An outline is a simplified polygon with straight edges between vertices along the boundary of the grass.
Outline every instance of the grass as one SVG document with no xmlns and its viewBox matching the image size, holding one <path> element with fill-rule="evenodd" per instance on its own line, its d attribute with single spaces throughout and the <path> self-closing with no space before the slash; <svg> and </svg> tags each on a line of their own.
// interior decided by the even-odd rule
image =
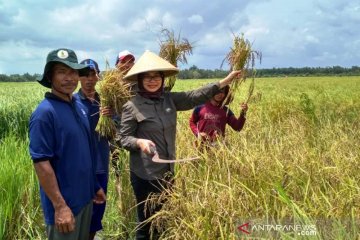
<svg viewBox="0 0 360 240">
<path fill-rule="evenodd" d="M 253 95 L 249 102 L 249 108 L 246 125 L 240 133 L 227 129 L 226 143 L 206 152 L 198 152 L 193 147 L 194 138 L 187 124 L 192 111 L 178 112 L 177 153 L 178 158 L 200 155 L 201 161 L 177 165 L 176 184 L 173 192 L 163 209 L 157 216 L 157 224 L 165 229 L 162 239 L 252 239 L 256 238 L 277 239 L 360 239 L 360 178 L 359 174 L 360 166 L 360 126 L 358 115 L 360 108 L 360 77 L 288 78 L 278 78 L 256 79 Z M 1 164 L 0 173 L 1 190 L 0 199 L 0 239 L 43 239 L 44 229 L 38 194 L 38 187 L 27 148 L 26 132 L 29 115 L 42 98 L 45 89 L 35 83 L 26 84 L 0 83 L 1 142 L 0 149 Z M 123 190 L 121 196 L 117 196 L 114 185 L 114 170 L 111 170 L 107 209 L 104 221 L 104 230 L 100 235 L 105 239 L 126 239 L 134 236 L 135 219 L 134 198 L 129 182 L 127 152 L 120 152 L 120 173 Z M 295 224 L 303 226 L 316 225 L 316 235 L 295 235 L 293 231 L 262 231 L 250 228 L 250 235 L 240 232 L 237 227 L 248 222 L 251 228 L 259 224 Z M 238 91 L 234 100 L 230 107 L 237 116 L 240 111 L 240 102 L 246 101 L 251 81 L 247 80 Z M 176 82 L 173 91 L 193 89 L 213 80 L 185 80 Z"/>
<path fill-rule="evenodd" d="M 0 176 L 0 180 L 1 184 L 0 189 L 0 239 L 43 239 L 44 229 L 42 225 L 43 220 L 39 202 L 39 197 L 37 179 L 35 174 L 32 170 L 32 163 L 29 157 L 27 140 L 19 140 L 17 136 L 9 135 L 0 140 L 0 157 L 1 161 Z"/>
</svg>

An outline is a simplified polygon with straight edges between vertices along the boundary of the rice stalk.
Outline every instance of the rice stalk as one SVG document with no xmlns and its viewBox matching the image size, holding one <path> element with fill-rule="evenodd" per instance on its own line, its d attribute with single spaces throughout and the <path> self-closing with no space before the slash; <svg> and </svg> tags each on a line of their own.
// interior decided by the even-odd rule
<svg viewBox="0 0 360 240">
<path fill-rule="evenodd" d="M 230 49 L 230 51 L 222 62 L 227 61 L 233 71 L 242 70 L 242 77 L 237 80 L 232 82 L 230 86 L 230 92 L 235 93 L 241 84 L 241 83 L 245 81 L 249 71 L 254 79 L 255 73 L 254 68 L 255 64 L 255 60 L 258 58 L 261 64 L 262 53 L 259 51 L 252 50 L 252 45 L 248 39 L 245 39 L 244 34 L 238 35 L 233 34 L 234 36 L 233 45 Z M 249 100 L 252 94 L 253 90 L 251 88 L 251 94 L 249 98 L 248 98 L 246 102 Z M 252 84 L 252 88 L 255 86 Z M 227 98 L 225 101 L 226 102 Z"/>
<path fill-rule="evenodd" d="M 245 102 L 247 105 L 249 101 L 251 98 L 252 98 L 254 90 L 255 83 L 255 79 L 253 77 L 251 83 L 252 84 L 250 84 L 248 92 L 247 98 Z"/>
<path fill-rule="evenodd" d="M 172 64 L 177 68 L 178 62 L 186 64 L 187 62 L 187 55 L 192 54 L 193 45 L 185 38 L 181 38 L 180 32 L 176 38 L 173 30 L 169 30 L 165 28 L 160 31 L 163 37 L 160 41 L 160 49 L 159 56 L 163 58 Z M 165 79 L 165 91 L 171 91 L 176 81 L 176 76 L 172 76 Z"/>
<path fill-rule="evenodd" d="M 241 34 L 241 36 L 238 36 L 234 34 L 233 46 L 228 54 L 227 53 L 226 59 L 230 65 L 232 70 L 245 70 L 250 68 L 253 69 L 255 65 L 255 60 L 258 59 L 261 61 L 262 53 L 259 51 L 252 50 L 252 45 L 248 39 L 245 39 L 244 34 Z"/>
<path fill-rule="evenodd" d="M 102 79 L 99 83 L 100 107 L 108 107 L 112 109 L 116 115 L 121 115 L 122 107 L 130 98 L 132 95 L 130 90 L 131 84 L 123 79 L 124 75 L 120 70 L 116 69 L 110 69 L 103 72 Z M 100 115 L 99 121 L 95 130 L 102 136 L 106 137 L 110 139 L 114 139 L 116 132 L 116 127 L 114 122 L 110 116 Z"/>
</svg>

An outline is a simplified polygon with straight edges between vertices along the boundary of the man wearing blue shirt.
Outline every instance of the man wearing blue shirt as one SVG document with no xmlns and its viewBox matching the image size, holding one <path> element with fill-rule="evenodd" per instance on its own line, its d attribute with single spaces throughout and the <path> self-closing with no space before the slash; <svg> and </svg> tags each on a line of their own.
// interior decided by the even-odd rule
<svg viewBox="0 0 360 240">
<path fill-rule="evenodd" d="M 99 184 L 106 194 L 107 193 L 107 189 L 109 173 L 109 162 L 110 148 L 108 139 L 101 136 L 95 131 L 96 126 L 99 120 L 100 112 L 100 99 L 99 95 L 96 91 L 95 87 L 99 78 L 100 71 L 97 62 L 91 59 L 86 59 L 81 62 L 90 68 L 88 75 L 80 77 L 81 89 L 73 96 L 77 99 L 85 106 L 90 125 L 90 130 L 94 140 L 94 152 L 96 160 L 96 176 Z M 103 228 L 101 223 L 105 210 L 106 202 L 99 204 L 94 204 L 93 207 L 90 229 L 90 240 L 94 239 L 96 232 Z"/>
<path fill-rule="evenodd" d="M 48 239 L 74 240 L 79 239 L 88 239 L 93 201 L 98 203 L 105 202 L 105 195 L 98 183 L 95 175 L 96 163 L 92 153 L 94 143 L 91 135 L 89 123 L 84 105 L 71 96 L 78 84 L 79 76 L 88 74 L 88 67 L 78 63 L 77 56 L 73 50 L 63 48 L 54 50 L 48 54 L 43 76 L 39 83 L 46 87 L 51 88 L 51 92 L 45 93 L 45 99 L 40 103 L 31 116 L 29 125 L 30 153 L 34 163 L 34 167 L 39 180 L 41 202 L 45 220 Z"/>
</svg>

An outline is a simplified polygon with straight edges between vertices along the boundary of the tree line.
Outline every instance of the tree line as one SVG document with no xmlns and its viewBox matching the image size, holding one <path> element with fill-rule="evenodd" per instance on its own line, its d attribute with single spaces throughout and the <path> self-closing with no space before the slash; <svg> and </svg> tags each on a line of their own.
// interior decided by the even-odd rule
<svg viewBox="0 0 360 240">
<path fill-rule="evenodd" d="M 295 68 L 291 67 L 287 68 L 281 68 L 259 69 L 254 70 L 257 77 L 277 77 L 296 76 L 300 77 L 313 76 L 360 76 L 360 66 L 352 66 L 351 68 L 347 68 L 339 66 L 334 66 L 332 67 L 311 67 Z M 194 65 L 189 68 L 181 70 L 177 77 L 180 79 L 201 79 L 222 78 L 228 75 L 228 70 L 218 69 L 213 70 L 205 69 L 200 69 Z M 0 74 L 0 82 L 28 82 L 35 81 L 40 78 L 41 74 L 32 74 L 26 73 L 21 75 L 19 74 L 14 74 L 8 75 L 4 74 Z M 249 75 L 253 74 L 250 70 Z"/>
<path fill-rule="evenodd" d="M 28 73 L 26 73 L 21 75 L 19 74 L 12 74 L 10 75 L 0 74 L 0 82 L 27 82 L 36 81 L 42 75 L 38 74 L 34 74 L 32 75 Z"/>
<path fill-rule="evenodd" d="M 339 66 L 334 66 L 332 67 L 311 67 L 295 68 L 291 67 L 287 68 L 281 68 L 259 69 L 254 70 L 256 77 L 279 77 L 294 76 L 298 77 L 315 76 L 360 76 L 360 66 L 352 66 L 351 68 L 347 68 Z M 197 79 L 218 78 L 222 78 L 228 75 L 228 71 L 219 69 L 212 70 L 208 70 L 200 69 L 194 65 L 188 69 L 181 70 L 177 77 L 180 79 Z M 248 75 L 252 75 L 253 71 L 249 71 Z"/>
</svg>

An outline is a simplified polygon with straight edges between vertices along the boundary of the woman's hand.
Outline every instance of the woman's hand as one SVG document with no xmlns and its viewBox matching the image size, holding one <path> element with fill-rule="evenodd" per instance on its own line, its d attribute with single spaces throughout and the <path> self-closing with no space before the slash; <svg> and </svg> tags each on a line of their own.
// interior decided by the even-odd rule
<svg viewBox="0 0 360 240">
<path fill-rule="evenodd" d="M 242 71 L 240 70 L 236 70 L 238 71 L 233 71 L 228 74 L 224 79 L 220 80 L 219 85 L 220 83 L 220 89 L 230 84 L 233 80 L 241 77 L 242 73 Z"/>
<path fill-rule="evenodd" d="M 138 139 L 136 143 L 137 143 L 137 145 L 140 149 L 140 150 L 146 154 L 150 155 L 153 154 L 153 153 L 152 149 L 156 146 L 151 140 L 143 139 Z"/>
</svg>

